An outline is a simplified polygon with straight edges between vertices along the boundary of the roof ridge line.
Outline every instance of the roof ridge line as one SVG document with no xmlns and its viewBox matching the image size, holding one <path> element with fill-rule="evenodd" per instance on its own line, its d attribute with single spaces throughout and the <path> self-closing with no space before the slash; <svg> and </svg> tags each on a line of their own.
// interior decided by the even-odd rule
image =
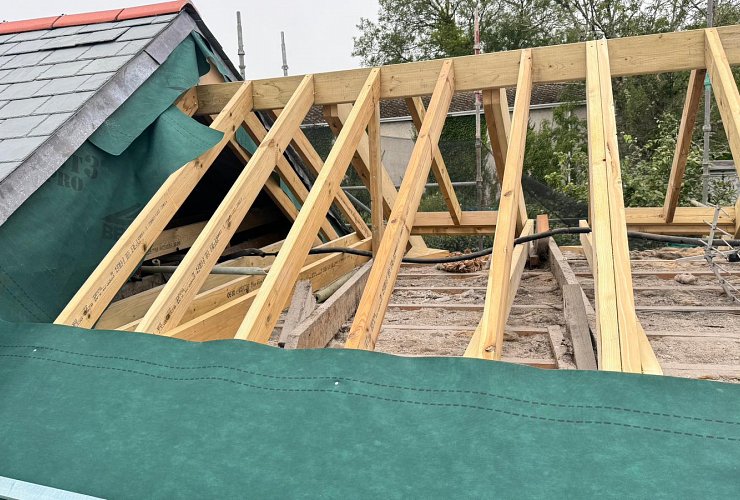
<svg viewBox="0 0 740 500">
<path fill-rule="evenodd" d="M 4 22 L 0 23 L 0 34 L 12 34 L 74 26 L 91 25 L 154 16 L 178 13 L 188 7 L 195 10 L 194 6 L 190 0 L 175 0 L 170 1 L 123 8 L 66 15 L 60 15 L 41 18 Z"/>
</svg>

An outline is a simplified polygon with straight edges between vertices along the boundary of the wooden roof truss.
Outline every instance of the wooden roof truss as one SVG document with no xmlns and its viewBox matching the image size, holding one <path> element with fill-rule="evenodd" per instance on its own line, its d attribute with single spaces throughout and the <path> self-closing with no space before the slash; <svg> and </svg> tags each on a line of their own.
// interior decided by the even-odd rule
<svg viewBox="0 0 740 500">
<path fill-rule="evenodd" d="M 178 103 L 185 113 L 212 117 L 211 127 L 225 134 L 214 148 L 172 174 L 125 232 L 56 320 L 58 324 L 139 331 L 194 340 L 237 338 L 266 343 L 299 280 L 308 280 L 316 290 L 367 262 L 369 258 L 350 254 L 308 255 L 312 246 L 344 246 L 372 251 L 375 258 L 342 287 L 353 300 L 333 300 L 355 317 L 345 347 L 373 350 L 404 254 L 430 254 L 419 234 L 494 234 L 493 256 L 482 318 L 464 356 L 500 360 L 505 326 L 527 257 L 528 244 L 514 246 L 514 237 L 534 233 L 534 221 L 528 220 L 521 185 L 531 94 L 533 84 L 582 80 L 586 82 L 589 160 L 589 234 L 581 238 L 594 275 L 600 370 L 661 373 L 635 311 L 627 236 L 627 228 L 670 234 L 704 233 L 708 209 L 676 207 L 705 73 L 710 77 L 736 166 L 740 168 L 740 97 L 729 66 L 740 63 L 740 25 L 721 28 L 589 42 L 364 69 L 235 83 L 200 85 L 187 92 Z M 664 207 L 624 208 L 611 77 L 678 71 L 692 71 Z M 454 92 L 483 90 L 484 110 L 502 193 L 498 212 L 462 212 L 438 145 Z M 208 223 L 197 227 L 184 260 L 166 284 L 112 305 L 114 295 L 163 237 L 166 226 L 226 146 L 246 165 Z M 266 265 L 267 276 L 227 277 L 209 274 L 263 188 L 293 223 L 286 239 L 265 248 L 280 251 L 273 259 L 240 258 L 218 266 Z M 397 193 L 380 159 L 379 100 L 404 97 L 419 134 L 400 188 Z M 337 140 L 324 163 L 299 127 L 312 105 L 321 105 Z M 369 228 L 339 186 L 351 164 L 370 191 L 372 211 Z M 439 213 L 417 212 L 430 170 L 438 180 L 448 211 Z M 308 191 L 282 154 L 291 144 L 317 179 Z M 340 237 L 325 216 L 334 202 L 355 232 Z M 302 328 L 311 333 L 285 341 L 295 346 L 323 346 L 328 341 L 318 328 Z M 242 125 L 259 146 L 251 156 L 235 141 L 235 131 Z M 720 227 L 740 236 L 735 206 L 727 208 Z M 298 211 L 272 175 L 276 173 L 302 205 Z M 505 88 L 516 86 L 516 99 L 511 117 L 507 106 Z M 267 131 L 254 112 L 268 112 L 276 121 Z M 314 314 L 336 324 L 327 305 Z M 432 95 L 427 109 L 419 96 Z"/>
</svg>

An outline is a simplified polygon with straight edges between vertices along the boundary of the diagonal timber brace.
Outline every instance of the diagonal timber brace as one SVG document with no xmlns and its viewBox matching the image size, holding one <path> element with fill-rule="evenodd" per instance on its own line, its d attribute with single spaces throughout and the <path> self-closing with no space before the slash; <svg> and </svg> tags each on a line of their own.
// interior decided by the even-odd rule
<svg viewBox="0 0 740 500">
<path fill-rule="evenodd" d="M 342 130 L 312 188 L 271 269 L 235 337 L 259 342 L 266 343 L 292 290 L 300 269 L 300 264 L 308 254 L 311 240 L 318 230 L 336 194 L 353 155 L 379 100 L 380 82 L 380 69 L 374 69 L 371 73 Z"/>
<path fill-rule="evenodd" d="M 375 345 L 401 262 L 403 252 L 409 239 L 410 233 L 432 162 L 434 149 L 438 143 L 455 87 L 453 61 L 446 61 L 442 66 L 428 110 L 420 130 L 395 203 L 374 261 L 366 287 L 345 345 L 346 347 L 373 350 Z"/>
<path fill-rule="evenodd" d="M 459 224 L 461 220 L 461 208 L 452 184 L 449 173 L 437 144 L 433 151 L 433 159 L 431 169 L 438 182 L 440 191 L 448 208 L 450 214 L 455 224 Z M 425 105 L 420 97 L 406 98 L 406 103 L 417 131 L 420 131 L 426 112 Z"/>
<path fill-rule="evenodd" d="M 532 85 L 532 51 L 526 48 L 521 55 L 514 112 L 505 163 L 497 222 L 497 227 L 495 232 L 489 277 L 483 314 L 479 327 L 480 335 L 471 342 L 470 354 L 480 358 L 500 360 L 504 335 L 504 329 L 515 291 L 512 287 L 511 279 L 515 232 L 519 215 L 519 199 L 522 193 L 521 184 L 526 138 L 529 122 L 529 113 Z M 519 268 L 518 276 L 522 273 Z"/>
</svg>

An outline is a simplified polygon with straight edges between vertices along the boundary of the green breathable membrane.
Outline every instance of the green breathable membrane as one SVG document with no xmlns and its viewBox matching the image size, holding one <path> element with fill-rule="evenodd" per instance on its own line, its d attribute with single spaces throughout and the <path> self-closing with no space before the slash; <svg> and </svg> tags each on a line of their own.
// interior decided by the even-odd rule
<svg viewBox="0 0 740 500">
<path fill-rule="evenodd" d="M 734 498 L 740 490 L 740 386 L 712 382 L 612 373 L 540 370 L 503 363 L 457 358 L 404 358 L 353 350 L 283 350 L 237 340 L 196 343 L 134 333 L 81 330 L 63 326 L 0 324 L 0 476 L 108 498 L 586 498 Z"/>
<path fill-rule="evenodd" d="M 54 319 L 168 176 L 183 165 L 207 151 L 222 138 L 222 134 L 184 115 L 172 104 L 183 91 L 196 84 L 200 76 L 210 69 L 207 59 L 215 58 L 195 33 L 180 44 L 162 65 L 10 218 L 0 229 L 0 318 L 12 321 L 49 322 Z M 242 143 L 249 151 L 254 151 L 254 143 L 244 134 L 239 134 Z"/>
</svg>

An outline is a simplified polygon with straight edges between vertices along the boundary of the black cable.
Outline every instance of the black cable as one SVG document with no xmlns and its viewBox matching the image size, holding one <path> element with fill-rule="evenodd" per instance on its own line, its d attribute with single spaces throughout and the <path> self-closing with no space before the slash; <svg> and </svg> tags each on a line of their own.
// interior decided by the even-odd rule
<svg viewBox="0 0 740 500">
<path fill-rule="evenodd" d="M 476 252 L 442 258 L 414 258 L 406 257 L 401 260 L 405 263 L 422 264 L 439 264 L 459 262 L 489 255 L 492 251 L 492 246 Z M 636 238 L 654 241 L 704 246 L 707 241 L 697 238 L 670 236 L 633 231 L 628 231 L 627 235 L 632 238 Z M 513 245 L 525 243 L 562 234 L 587 234 L 591 232 L 590 227 L 565 227 L 516 238 Z M 367 257 L 371 257 L 373 252 L 345 247 L 332 247 L 328 248 L 314 248 L 309 251 L 310 255 L 342 253 Z M 237 251 L 222 257 L 219 261 L 245 256 L 255 256 L 260 257 L 277 256 L 278 252 L 267 252 L 254 248 Z M 714 245 L 719 246 L 725 245 L 740 246 L 740 240 L 715 240 Z"/>
</svg>

